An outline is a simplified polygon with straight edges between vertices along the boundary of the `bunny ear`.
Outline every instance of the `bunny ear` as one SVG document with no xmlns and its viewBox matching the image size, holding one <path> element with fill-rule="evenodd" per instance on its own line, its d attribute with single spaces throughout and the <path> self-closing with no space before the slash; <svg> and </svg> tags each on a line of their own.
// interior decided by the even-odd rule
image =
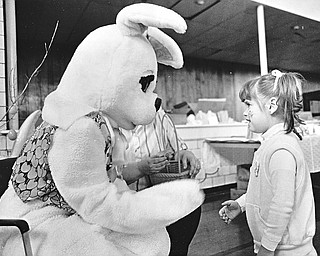
<svg viewBox="0 0 320 256">
<path fill-rule="evenodd" d="M 183 56 L 181 51 L 179 47 L 173 39 L 159 29 L 153 27 L 149 27 L 147 33 L 147 38 L 151 44 L 156 54 L 157 60 L 157 62 L 162 64 L 171 66 L 174 68 L 178 69 L 182 67 L 183 65 Z"/>
<path fill-rule="evenodd" d="M 169 65 L 175 68 L 181 68 L 183 64 L 183 58 L 182 53 L 179 47 L 173 39 L 157 28 L 169 28 L 174 30 L 178 33 L 185 33 L 187 26 L 186 22 L 180 15 L 173 11 L 164 7 L 151 4 L 142 3 L 138 4 L 135 4 L 128 6 L 121 10 L 117 16 L 116 23 L 123 34 L 132 36 L 137 35 L 143 35 L 147 30 L 147 36 L 156 53 L 157 61 L 162 64 Z"/>
<path fill-rule="evenodd" d="M 118 14 L 116 19 L 116 23 L 124 35 L 134 35 L 143 34 L 147 29 L 147 27 L 168 28 L 175 30 L 178 33 L 185 33 L 187 26 L 185 21 L 180 15 L 173 11 L 164 7 L 152 4 L 142 3 L 130 5 L 122 9 Z"/>
</svg>

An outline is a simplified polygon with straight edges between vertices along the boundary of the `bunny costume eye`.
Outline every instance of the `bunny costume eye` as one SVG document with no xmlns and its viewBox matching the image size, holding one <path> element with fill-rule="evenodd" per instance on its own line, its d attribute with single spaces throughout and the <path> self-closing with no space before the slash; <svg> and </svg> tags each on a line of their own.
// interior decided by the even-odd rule
<svg viewBox="0 0 320 256">
<path fill-rule="evenodd" d="M 145 77 L 141 77 L 140 81 L 138 82 L 142 85 L 141 90 L 144 92 L 146 92 L 149 87 L 150 83 L 154 80 L 154 75 L 149 75 Z"/>
</svg>

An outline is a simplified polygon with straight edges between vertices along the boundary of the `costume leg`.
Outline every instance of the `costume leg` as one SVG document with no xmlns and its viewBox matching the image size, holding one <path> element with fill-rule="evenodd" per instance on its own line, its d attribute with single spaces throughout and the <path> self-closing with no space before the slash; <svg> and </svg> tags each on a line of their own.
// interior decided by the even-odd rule
<svg viewBox="0 0 320 256">
<path fill-rule="evenodd" d="M 167 227 L 167 231 L 168 231 L 171 243 L 171 247 L 169 256 L 186 256 L 188 253 L 189 245 L 191 242 L 199 225 L 201 213 L 201 206 L 195 210 L 188 215 Z"/>
</svg>

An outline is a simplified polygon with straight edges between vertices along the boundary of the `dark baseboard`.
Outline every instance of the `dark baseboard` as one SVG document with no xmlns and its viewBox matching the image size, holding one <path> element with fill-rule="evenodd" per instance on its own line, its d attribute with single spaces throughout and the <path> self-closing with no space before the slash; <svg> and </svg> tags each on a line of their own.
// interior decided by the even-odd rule
<svg viewBox="0 0 320 256">
<path fill-rule="evenodd" d="M 231 188 L 235 188 L 237 187 L 237 183 L 233 183 L 231 184 L 220 186 L 209 188 L 204 189 L 205 197 L 205 203 L 214 201 L 215 199 L 219 199 L 224 198 L 229 199 L 230 197 L 230 190 Z"/>
</svg>

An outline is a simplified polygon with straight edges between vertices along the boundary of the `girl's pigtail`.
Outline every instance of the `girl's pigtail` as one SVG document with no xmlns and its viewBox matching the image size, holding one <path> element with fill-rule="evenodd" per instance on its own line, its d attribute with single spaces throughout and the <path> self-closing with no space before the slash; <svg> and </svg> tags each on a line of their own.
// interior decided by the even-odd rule
<svg viewBox="0 0 320 256">
<path fill-rule="evenodd" d="M 301 135 L 296 133 L 295 126 L 297 124 L 304 124 L 304 122 L 297 113 L 302 110 L 303 106 L 301 85 L 303 80 L 303 78 L 300 74 L 296 73 L 283 73 L 277 70 L 270 73 L 274 76 L 274 85 L 273 90 L 278 96 L 278 103 L 283 112 L 284 121 L 287 133 L 293 131 L 300 139 Z"/>
</svg>

